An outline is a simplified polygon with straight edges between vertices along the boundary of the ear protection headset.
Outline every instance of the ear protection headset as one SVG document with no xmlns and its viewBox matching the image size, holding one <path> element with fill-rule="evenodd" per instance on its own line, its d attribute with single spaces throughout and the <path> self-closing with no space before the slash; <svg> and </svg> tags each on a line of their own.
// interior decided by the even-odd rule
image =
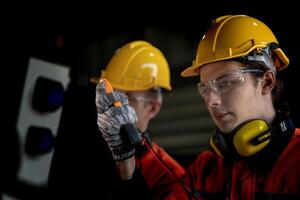
<svg viewBox="0 0 300 200">
<path fill-rule="evenodd" d="M 257 153 L 267 146 L 274 135 L 285 133 L 289 128 L 289 119 L 281 114 L 277 113 L 276 119 L 274 121 L 271 126 L 265 121 L 260 119 L 256 119 L 247 121 L 243 123 L 236 128 L 230 133 L 223 133 L 219 130 L 217 130 L 215 135 L 210 138 L 210 146 L 219 156 L 224 157 L 224 156 L 232 153 L 236 154 L 240 157 L 248 157 L 253 155 Z"/>
</svg>

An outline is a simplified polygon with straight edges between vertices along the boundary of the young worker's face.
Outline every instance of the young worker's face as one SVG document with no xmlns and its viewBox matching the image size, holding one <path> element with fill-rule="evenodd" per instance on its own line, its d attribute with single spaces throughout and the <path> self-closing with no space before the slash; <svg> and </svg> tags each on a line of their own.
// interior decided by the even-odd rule
<svg viewBox="0 0 300 200">
<path fill-rule="evenodd" d="M 264 119 L 264 113 L 265 111 L 264 106 L 266 102 L 266 98 L 263 97 L 261 84 L 262 80 L 253 78 L 250 73 L 244 73 L 238 70 L 243 68 L 241 63 L 233 61 L 224 61 L 218 62 L 210 63 L 202 67 L 200 71 L 200 77 L 201 83 L 197 85 L 203 99 L 213 120 L 217 126 L 222 132 L 226 133 L 230 132 L 241 123 L 247 120 L 254 119 Z"/>
</svg>

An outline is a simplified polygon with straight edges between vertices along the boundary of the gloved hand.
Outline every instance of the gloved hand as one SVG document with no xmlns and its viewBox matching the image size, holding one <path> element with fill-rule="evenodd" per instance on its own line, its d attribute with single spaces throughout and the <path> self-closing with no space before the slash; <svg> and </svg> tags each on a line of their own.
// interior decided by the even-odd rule
<svg viewBox="0 0 300 200">
<path fill-rule="evenodd" d="M 125 142 L 120 133 L 120 126 L 127 124 L 135 124 L 137 120 L 136 114 L 133 108 L 128 105 L 128 99 L 126 95 L 122 92 L 114 91 L 110 94 L 106 94 L 106 91 L 104 81 L 97 84 L 96 91 L 96 99 L 97 117 L 97 121 L 98 127 L 101 132 L 103 137 L 106 141 L 112 153 L 114 159 L 119 161 L 120 160 L 124 160 L 129 158 L 134 155 L 134 149 L 130 146 L 128 142 Z M 121 101 L 122 106 L 118 107 L 114 107 L 113 103 L 117 101 Z"/>
</svg>

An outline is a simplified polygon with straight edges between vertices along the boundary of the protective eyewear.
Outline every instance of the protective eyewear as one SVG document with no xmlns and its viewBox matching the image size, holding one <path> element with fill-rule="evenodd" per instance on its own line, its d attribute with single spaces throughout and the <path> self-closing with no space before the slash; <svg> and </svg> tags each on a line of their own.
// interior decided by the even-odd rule
<svg viewBox="0 0 300 200">
<path fill-rule="evenodd" d="M 209 81 L 201 82 L 197 84 L 198 90 L 200 94 L 203 98 L 207 97 L 210 91 L 213 91 L 219 95 L 222 95 L 242 85 L 245 79 L 243 75 L 243 73 L 263 73 L 263 70 L 259 69 L 247 68 L 249 69 L 238 69 L 236 70 L 223 73 L 213 80 Z"/>
</svg>

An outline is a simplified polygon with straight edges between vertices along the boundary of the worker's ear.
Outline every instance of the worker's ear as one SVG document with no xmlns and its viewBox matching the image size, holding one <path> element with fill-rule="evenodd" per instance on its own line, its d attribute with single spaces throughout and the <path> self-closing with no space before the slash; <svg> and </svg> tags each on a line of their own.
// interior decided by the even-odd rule
<svg viewBox="0 0 300 200">
<path fill-rule="evenodd" d="M 266 71 L 263 77 L 262 90 L 262 94 L 267 94 L 271 93 L 274 87 L 275 87 L 276 79 L 275 73 L 271 70 Z"/>
<path fill-rule="evenodd" d="M 151 101 L 148 105 L 148 109 L 147 110 L 149 118 L 150 119 L 154 119 L 152 118 L 156 117 L 159 112 L 161 108 L 162 103 L 160 101 L 156 100 L 153 100 L 155 101 Z"/>
</svg>

